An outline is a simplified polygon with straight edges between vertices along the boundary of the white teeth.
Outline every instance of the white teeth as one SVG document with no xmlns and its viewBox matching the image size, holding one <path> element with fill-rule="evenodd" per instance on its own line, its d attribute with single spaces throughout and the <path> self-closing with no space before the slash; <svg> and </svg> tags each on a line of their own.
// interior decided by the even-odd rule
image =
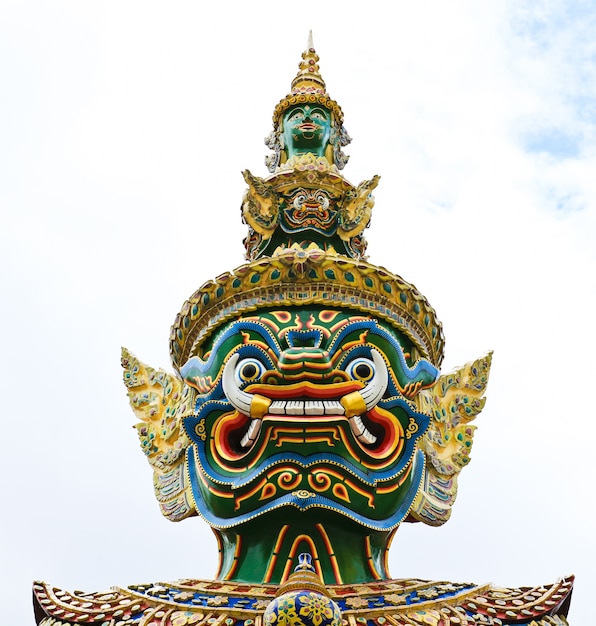
<svg viewBox="0 0 596 626">
<path fill-rule="evenodd" d="M 241 447 L 246 448 L 252 446 L 256 440 L 260 431 L 261 427 L 261 419 L 253 419 L 250 424 L 248 430 L 242 439 L 240 443 Z"/>
<path fill-rule="evenodd" d="M 344 407 L 336 400 L 331 401 L 325 400 L 321 401 L 309 400 L 305 401 L 299 400 L 280 400 L 272 402 L 268 410 L 269 414 L 282 415 L 343 415 L 345 411 Z"/>
<path fill-rule="evenodd" d="M 287 401 L 285 409 L 286 414 L 293 415 L 304 415 L 304 402 L 300 401 Z"/>
<path fill-rule="evenodd" d="M 372 434 L 366 427 L 362 421 L 361 416 L 353 416 L 349 421 L 352 431 L 356 438 L 362 443 L 369 444 L 373 444 L 377 441 L 377 437 Z"/>
<path fill-rule="evenodd" d="M 242 391 L 236 382 L 234 375 L 234 370 L 240 356 L 236 353 L 230 357 L 224 369 L 222 377 L 223 390 L 228 400 L 240 413 L 253 417 L 247 430 L 240 443 L 242 448 L 251 447 L 255 442 L 261 430 L 262 418 L 266 412 L 275 415 L 304 415 L 308 416 L 331 415 L 339 416 L 345 414 L 345 407 L 337 400 L 277 400 L 272 402 L 268 399 Z M 377 350 L 371 348 L 371 356 L 375 366 L 375 374 L 366 386 L 359 392 L 366 406 L 366 410 L 372 409 L 384 395 L 388 382 L 388 372 L 383 358 Z M 350 427 L 355 437 L 362 443 L 366 445 L 371 445 L 377 442 L 377 437 L 370 432 L 364 424 L 360 415 L 355 415 L 349 418 Z"/>
<path fill-rule="evenodd" d="M 342 415 L 346 412 L 344 408 L 339 401 L 323 401 L 324 408 L 325 414 L 338 415 Z"/>
<path fill-rule="evenodd" d="M 286 402 L 284 401 L 273 401 L 269 408 L 269 412 L 272 414 L 281 414 L 281 415 L 285 414 L 285 410 L 284 410 Z"/>
<path fill-rule="evenodd" d="M 344 407 L 337 401 L 275 401 L 269 406 L 269 414 L 286 415 L 340 415 L 344 414 Z M 371 445 L 377 442 L 377 438 L 366 427 L 363 422 L 361 416 L 357 415 L 349 419 L 351 429 L 355 437 L 362 443 L 366 445 Z M 252 419 L 247 431 L 240 442 L 241 448 L 247 448 L 252 446 L 255 442 L 260 432 L 262 423 L 262 419 Z"/>
<path fill-rule="evenodd" d="M 271 403 L 268 412 L 273 415 L 345 415 L 345 410 L 339 401 L 333 400 L 314 401 L 288 400 L 276 400 Z M 377 442 L 377 438 L 366 427 L 363 422 L 361 416 L 356 415 L 349 419 L 351 429 L 355 437 L 362 443 L 366 445 L 371 445 Z"/>
<path fill-rule="evenodd" d="M 304 411 L 305 415 L 321 415 L 324 411 L 324 405 L 322 401 L 304 401 Z"/>
</svg>

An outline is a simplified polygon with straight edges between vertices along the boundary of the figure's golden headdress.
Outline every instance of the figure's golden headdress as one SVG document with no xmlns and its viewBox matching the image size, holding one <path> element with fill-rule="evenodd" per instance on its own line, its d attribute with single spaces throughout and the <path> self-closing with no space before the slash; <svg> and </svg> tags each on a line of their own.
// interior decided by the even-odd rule
<svg viewBox="0 0 596 626">
<path fill-rule="evenodd" d="M 309 102 L 321 104 L 332 112 L 337 125 L 341 126 L 343 122 L 343 112 L 338 103 L 327 94 L 325 82 L 321 75 L 318 63 L 319 57 L 313 48 L 312 31 L 309 35 L 308 47 L 302 54 L 302 59 L 299 65 L 299 72 L 292 82 L 290 94 L 283 98 L 275 108 L 273 116 L 274 130 L 278 129 L 284 112 L 287 108 L 296 104 Z"/>
<path fill-rule="evenodd" d="M 291 89 L 289 94 L 281 100 L 275 108 L 273 116 L 273 131 L 265 138 L 265 144 L 275 153 L 265 158 L 265 162 L 270 172 L 275 172 L 277 168 L 285 162 L 286 156 L 283 149 L 283 144 L 280 137 L 282 132 L 282 119 L 285 111 L 291 106 L 309 103 L 316 103 L 324 107 L 332 113 L 332 135 L 330 141 L 329 161 L 341 171 L 349 159 L 341 149 L 349 144 L 351 140 L 343 124 L 343 113 L 340 105 L 327 94 L 325 82 L 321 76 L 318 63 L 319 57 L 314 48 L 310 31 L 307 48 L 302 55 L 298 73 L 291 83 Z"/>
<path fill-rule="evenodd" d="M 411 284 L 381 267 L 347 258 L 328 254 L 319 249 L 303 250 L 291 248 L 275 256 L 258 259 L 204 284 L 185 302 L 171 329 L 170 350 L 173 365 L 178 369 L 219 326 L 241 314 L 265 308 L 295 306 L 322 305 L 355 310 L 385 320 L 411 339 L 422 355 L 438 367 L 443 359 L 444 341 L 442 326 L 426 298 Z"/>
<path fill-rule="evenodd" d="M 354 187 L 338 172 L 348 159 L 339 149 L 350 140 L 343 126 L 343 113 L 339 106 L 327 93 L 310 35 L 307 49 L 302 55 L 298 73 L 292 82 L 291 93 L 279 102 L 273 115 L 274 129 L 266 144 L 276 152 L 267 162 L 272 175 L 265 179 L 243 172 L 249 187 L 243 202 L 243 219 L 249 226 L 249 235 L 245 241 L 249 263 L 206 283 L 184 304 L 171 329 L 170 351 L 173 364 L 178 369 L 193 355 L 201 352 L 203 344 L 222 324 L 242 314 L 266 308 L 300 306 L 327 306 L 354 310 L 386 321 L 411 340 L 419 354 L 439 366 L 443 357 L 444 338 L 441 325 L 425 297 L 411 284 L 384 269 L 363 261 L 367 243 L 361 233 L 368 225 L 373 204 L 372 192 L 378 181 L 377 176 Z M 335 133 L 330 140 L 332 161 L 328 156 L 316 158 L 310 153 L 285 161 L 280 137 L 283 114 L 288 107 L 303 102 L 317 102 L 332 112 Z M 306 215 L 305 225 L 296 227 L 302 215 Z M 294 221 L 284 223 L 290 211 Z M 320 214 L 327 216 L 314 225 Z"/>
</svg>

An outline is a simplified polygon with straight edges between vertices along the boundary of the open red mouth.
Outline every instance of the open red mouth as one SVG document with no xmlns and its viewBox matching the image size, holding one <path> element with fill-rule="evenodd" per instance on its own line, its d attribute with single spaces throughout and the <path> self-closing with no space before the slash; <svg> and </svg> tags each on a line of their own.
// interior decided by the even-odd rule
<svg viewBox="0 0 596 626">
<path fill-rule="evenodd" d="M 266 384 L 259 381 L 243 388 L 235 373 L 240 357 L 238 353 L 231 356 L 225 366 L 222 378 L 223 392 L 235 411 L 221 415 L 213 426 L 211 438 L 213 453 L 228 461 L 238 461 L 244 458 L 259 458 L 279 430 L 291 430 L 303 444 L 314 441 L 312 434 L 323 429 L 335 431 L 335 440 L 349 450 L 351 456 L 360 459 L 363 453 L 369 458 L 381 459 L 394 454 L 403 439 L 404 431 L 400 421 L 390 412 L 377 405 L 387 389 L 388 373 L 384 360 L 377 350 L 372 348 L 367 370 L 374 373 L 364 382 L 356 379 L 324 384 L 304 380 L 288 384 Z M 331 440 L 328 447 L 335 448 L 336 444 Z"/>
<path fill-rule="evenodd" d="M 404 434 L 400 423 L 390 412 L 377 406 L 361 414 L 347 418 L 340 398 L 363 387 L 356 380 L 334 385 L 318 385 L 306 382 L 280 386 L 274 385 L 254 385 L 249 388 L 252 393 L 268 399 L 270 403 L 266 412 L 261 418 L 253 418 L 237 410 L 221 416 L 213 426 L 213 442 L 218 455 L 231 462 L 239 461 L 252 452 L 259 456 L 272 436 L 285 429 L 302 438 L 304 445 L 314 440 L 320 443 L 322 431 L 335 432 L 351 451 L 351 455 L 360 458 L 362 450 L 369 458 L 384 459 L 398 448 Z M 353 447 L 354 438 L 358 444 L 357 449 Z M 347 437 L 349 432 L 354 437 Z"/>
</svg>

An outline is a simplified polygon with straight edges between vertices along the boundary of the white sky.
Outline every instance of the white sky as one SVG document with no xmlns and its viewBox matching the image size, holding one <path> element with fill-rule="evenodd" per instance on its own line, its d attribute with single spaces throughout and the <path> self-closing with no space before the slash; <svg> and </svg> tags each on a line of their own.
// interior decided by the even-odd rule
<svg viewBox="0 0 596 626">
<path fill-rule="evenodd" d="M 273 106 L 287 93 L 311 27 L 330 95 L 341 104 L 353 142 L 345 175 L 354 183 L 381 174 L 369 237 L 369 257 L 417 285 L 437 310 L 447 337 L 446 371 L 493 349 L 495 353 L 486 409 L 478 418 L 472 465 L 464 471 L 452 520 L 440 529 L 405 524 L 394 539 L 391 575 L 518 586 L 548 583 L 573 572 L 578 576 L 570 616 L 572 624 L 588 624 L 593 613 L 596 552 L 594 516 L 594 316 L 596 301 L 596 5 L 591 1 L 499 1 L 343 2 L 56 1 L 4 0 L 0 5 L 0 183 L 1 341 L 3 393 L 1 600 L 4 623 L 32 624 L 30 582 L 36 577 L 65 588 L 101 591 L 116 585 L 212 576 L 216 566 L 215 542 L 207 526 L 195 518 L 174 525 L 162 518 L 152 493 L 151 471 L 138 446 L 120 372 L 119 349 L 124 344 L 148 364 L 169 368 L 168 330 L 183 301 L 203 282 L 244 262 L 239 208 L 244 187 L 241 169 L 265 176 L 263 138 L 270 131 Z"/>
</svg>

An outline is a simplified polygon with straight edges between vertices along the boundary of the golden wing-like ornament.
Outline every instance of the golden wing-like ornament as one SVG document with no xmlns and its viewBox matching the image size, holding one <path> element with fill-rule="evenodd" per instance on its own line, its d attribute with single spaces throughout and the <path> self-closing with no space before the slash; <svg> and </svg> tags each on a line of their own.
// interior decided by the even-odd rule
<svg viewBox="0 0 596 626">
<path fill-rule="evenodd" d="M 369 224 L 374 203 L 374 198 L 371 193 L 377 186 L 381 176 L 375 175 L 372 179 L 361 182 L 356 189 L 351 189 L 346 193 L 346 197 L 342 206 L 339 212 L 339 221 L 338 234 L 345 242 L 354 236 L 360 234 Z"/>
<path fill-rule="evenodd" d="M 274 189 L 268 182 L 261 178 L 252 174 L 249 170 L 242 171 L 242 173 L 248 188 L 245 193 L 241 209 L 244 221 L 253 229 L 258 233 L 267 238 L 271 237 L 277 226 L 279 219 L 279 201 L 278 196 Z"/>
<path fill-rule="evenodd" d="M 135 425 L 142 448 L 153 470 L 154 491 L 163 515 L 172 521 L 178 521 L 197 514 L 194 506 L 186 470 L 186 450 L 190 442 L 182 426 L 182 417 L 192 411 L 194 391 L 178 378 L 160 369 L 156 370 L 141 362 L 125 348 L 122 348 L 122 365 L 124 369 L 123 376 L 132 409 L 141 422 Z"/>
<path fill-rule="evenodd" d="M 426 458 L 426 465 L 424 483 L 413 504 L 408 521 L 420 521 L 433 526 L 443 525 L 449 518 L 457 494 L 458 476 L 461 470 L 469 463 L 475 426 L 470 423 L 482 410 L 486 401 L 484 394 L 488 380 L 492 356 L 492 352 L 483 357 L 439 378 L 432 388 L 421 391 L 418 397 L 419 409 L 431 417 L 430 426 L 420 444 Z"/>
</svg>

